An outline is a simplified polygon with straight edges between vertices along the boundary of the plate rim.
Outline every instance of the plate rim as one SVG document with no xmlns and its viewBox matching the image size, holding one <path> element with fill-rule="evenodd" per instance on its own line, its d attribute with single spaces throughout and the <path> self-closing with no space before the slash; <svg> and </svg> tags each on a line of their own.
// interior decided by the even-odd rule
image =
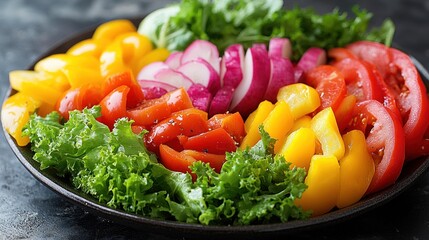
<svg viewBox="0 0 429 240">
<path fill-rule="evenodd" d="M 61 177 L 53 176 L 48 171 L 42 170 L 36 166 L 38 163 L 32 159 L 28 160 L 24 154 L 26 152 L 31 151 L 29 145 L 25 147 L 19 147 L 16 142 L 7 132 L 2 123 L 3 133 L 7 141 L 9 146 L 23 166 L 39 181 L 50 189 L 70 202 L 83 208 L 91 213 L 130 227 L 142 229 L 147 229 L 163 235 L 171 235 L 176 236 L 179 232 L 184 236 L 207 236 L 211 237 L 221 235 L 230 237 L 252 234 L 268 236 L 266 234 L 290 234 L 342 222 L 361 215 L 373 209 L 390 201 L 412 186 L 429 168 L 429 157 L 422 157 L 415 160 L 406 162 L 403 168 L 400 176 L 395 184 L 379 192 L 369 195 L 362 199 L 357 203 L 345 208 L 335 210 L 323 215 L 303 220 L 294 220 L 282 223 L 259 224 L 242 226 L 242 225 L 231 226 L 225 225 L 205 225 L 179 222 L 177 221 L 154 219 L 141 215 L 130 213 L 120 209 L 114 209 L 98 202 L 93 197 L 73 188 L 69 182 L 59 180 Z M 36 62 L 45 57 L 55 53 L 65 52 L 69 45 L 89 37 L 95 31 L 95 26 L 83 30 L 59 42 L 36 58 L 36 59 L 27 69 L 32 70 Z M 429 85 L 429 75 L 427 71 L 419 61 L 411 56 L 416 66 L 420 73 L 425 84 Z M 3 105 L 7 98 L 16 92 L 9 86 L 1 105 Z M 143 18 L 127 18 L 136 24 Z M 65 184 L 69 188 L 64 188 Z"/>
</svg>

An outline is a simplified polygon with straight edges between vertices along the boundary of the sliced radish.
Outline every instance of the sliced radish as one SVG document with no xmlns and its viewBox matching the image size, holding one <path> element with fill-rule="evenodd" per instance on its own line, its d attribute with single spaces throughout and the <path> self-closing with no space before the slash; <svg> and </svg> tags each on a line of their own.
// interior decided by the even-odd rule
<svg viewBox="0 0 429 240">
<path fill-rule="evenodd" d="M 230 109 L 234 112 L 239 111 L 245 119 L 254 109 L 255 109 L 262 100 L 265 94 L 265 93 L 270 75 L 270 61 L 268 56 L 268 52 L 262 48 L 258 47 L 253 47 L 248 49 L 245 56 L 244 65 L 244 72 L 243 79 L 236 89 L 234 93 L 233 99 L 231 103 Z"/>
<path fill-rule="evenodd" d="M 193 84 L 187 91 L 187 92 L 189 96 L 192 101 L 193 106 L 197 108 L 206 112 L 208 112 L 211 100 L 212 100 L 212 95 L 208 89 L 204 86 L 202 84 L 196 83 L 198 84 Z"/>
<path fill-rule="evenodd" d="M 147 88 L 142 88 L 142 91 L 146 100 L 154 99 L 159 98 L 169 92 L 165 89 L 160 87 L 145 87 Z"/>
<path fill-rule="evenodd" d="M 221 61 L 221 67 L 220 72 L 221 78 L 221 86 L 230 86 L 236 88 L 243 78 L 243 71 L 244 51 L 244 47 L 240 44 L 235 44 L 228 47 L 225 51 Z"/>
<path fill-rule="evenodd" d="M 205 40 L 196 40 L 188 46 L 183 53 L 182 57 L 181 58 L 181 64 L 183 64 L 189 61 L 194 60 L 198 58 L 201 58 L 207 61 L 216 71 L 219 75 L 220 67 L 220 61 L 219 54 L 218 50 L 216 46 L 210 42 Z"/>
<path fill-rule="evenodd" d="M 181 64 L 181 58 L 183 54 L 183 52 L 174 52 L 169 55 L 170 56 L 166 59 L 165 64 L 167 64 L 170 68 L 174 69 L 177 69 Z"/>
<path fill-rule="evenodd" d="M 311 47 L 313 48 L 310 48 L 306 51 L 298 62 L 296 68 L 302 70 L 303 74 L 314 68 L 320 65 L 325 64 L 327 60 L 326 51 L 323 49 L 315 47 Z M 297 81 L 298 80 L 299 81 L 302 75 L 301 73 L 298 77 Z"/>
<path fill-rule="evenodd" d="M 185 90 L 189 89 L 189 88 L 193 83 L 190 79 L 183 74 L 179 72 L 172 69 L 161 69 L 155 76 L 155 80 L 159 81 L 163 83 L 169 84 L 177 88 L 183 87 Z"/>
<path fill-rule="evenodd" d="M 267 51 L 267 47 L 266 44 L 262 43 L 255 43 L 251 46 L 257 48 L 261 48 L 265 50 L 266 51 Z"/>
<path fill-rule="evenodd" d="M 189 61 L 181 65 L 177 70 L 177 71 L 182 73 L 195 83 L 199 83 L 205 87 L 214 95 L 220 87 L 220 80 L 219 75 L 213 67 L 205 60 L 201 58 L 197 58 L 197 59 Z"/>
<path fill-rule="evenodd" d="M 143 88 L 157 87 L 162 88 L 168 91 L 172 91 L 178 88 L 170 84 L 163 82 L 162 82 L 155 80 L 138 80 L 139 85 Z"/>
<path fill-rule="evenodd" d="M 155 75 L 161 70 L 164 69 L 168 69 L 170 68 L 166 63 L 158 61 L 159 62 L 154 62 L 149 64 L 142 69 L 137 76 L 137 79 L 140 80 L 153 80 L 155 79 Z"/>
<path fill-rule="evenodd" d="M 281 57 L 273 57 L 269 59 L 271 64 L 270 73 L 270 77 L 267 89 L 265 93 L 264 99 L 272 102 L 276 102 L 278 90 L 282 87 L 290 84 L 295 83 L 294 68 L 292 63 L 289 59 Z"/>
<path fill-rule="evenodd" d="M 290 41 L 288 38 L 272 38 L 269 43 L 269 55 L 271 58 L 276 57 L 290 58 L 292 54 L 292 49 Z"/>
<path fill-rule="evenodd" d="M 209 115 L 212 116 L 219 113 L 226 113 L 228 110 L 232 101 L 235 89 L 231 86 L 225 85 L 227 86 L 224 86 L 220 89 L 218 91 L 213 98 L 210 105 L 209 111 Z"/>
</svg>

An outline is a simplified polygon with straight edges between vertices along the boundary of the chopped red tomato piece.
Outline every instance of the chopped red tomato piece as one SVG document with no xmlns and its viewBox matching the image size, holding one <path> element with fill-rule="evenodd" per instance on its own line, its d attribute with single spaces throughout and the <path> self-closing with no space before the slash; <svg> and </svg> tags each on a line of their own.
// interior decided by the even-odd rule
<svg viewBox="0 0 429 240">
<path fill-rule="evenodd" d="M 123 117 L 127 117 L 126 105 L 127 101 L 127 96 L 130 90 L 128 86 L 123 85 L 116 88 L 106 96 L 103 99 L 100 103 L 102 116 L 97 119 L 99 121 L 107 125 L 111 129 L 113 129 L 114 124 L 116 120 Z"/>
<path fill-rule="evenodd" d="M 140 104 L 144 99 L 143 91 L 142 90 L 140 86 L 129 71 L 125 71 L 125 72 L 120 73 L 109 76 L 106 80 L 104 84 L 104 95 L 105 95 L 109 94 L 112 90 L 122 85 L 127 85 L 130 89 L 130 91 L 129 96 L 127 100 L 127 107 L 129 108 L 133 108 Z"/>
<path fill-rule="evenodd" d="M 210 129 L 222 128 L 226 130 L 233 138 L 238 144 L 240 144 L 246 133 L 245 132 L 244 125 L 244 121 L 240 114 L 241 113 L 235 112 L 237 113 L 229 114 L 231 113 L 223 114 L 217 114 L 212 117 L 208 120 L 208 125 Z"/>
<path fill-rule="evenodd" d="M 231 152 L 236 150 L 237 146 L 236 142 L 232 138 L 224 128 L 218 128 L 213 130 L 201 133 L 201 134 L 190 137 L 187 140 L 183 145 L 184 149 L 189 149 L 204 152 L 216 154 L 225 154 L 225 152 Z"/>
</svg>

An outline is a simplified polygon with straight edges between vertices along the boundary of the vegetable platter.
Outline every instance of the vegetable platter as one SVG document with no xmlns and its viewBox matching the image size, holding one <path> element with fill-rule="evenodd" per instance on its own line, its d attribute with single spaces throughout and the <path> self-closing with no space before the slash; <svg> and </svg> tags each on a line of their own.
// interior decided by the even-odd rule
<svg viewBox="0 0 429 240">
<path fill-rule="evenodd" d="M 39 60 L 30 71 L 15 71 L 11 73 L 12 96 L 6 100 L 2 111 L 6 111 L 13 96 L 26 95 L 29 87 L 38 87 L 29 82 L 27 77 L 44 78 L 43 74 L 54 74 L 59 70 L 67 77 L 69 86 L 57 78 L 48 82 L 64 92 L 61 96 L 45 95 L 33 102 L 25 100 L 29 114 L 35 110 L 46 119 L 33 116 L 24 129 L 31 140 L 30 147 L 7 127 L 8 121 L 2 120 L 4 127 L 16 139 L 6 136 L 23 164 L 40 180 L 69 199 L 103 215 L 124 223 L 141 225 L 164 231 L 171 228 L 185 231 L 241 234 L 250 231 L 275 233 L 301 230 L 310 226 L 331 223 L 375 207 L 400 193 L 427 168 L 427 160 L 419 157 L 426 154 L 423 148 L 413 149 L 424 136 L 419 134 L 426 129 L 419 114 L 427 116 L 407 101 L 398 103 L 404 95 L 411 94 L 410 101 L 416 101 L 416 85 L 397 83 L 391 70 L 384 67 L 383 59 L 376 58 L 378 52 L 368 58 L 358 51 L 387 51 L 390 55 L 388 64 L 394 64 L 405 80 L 418 74 L 417 70 L 410 71 L 413 61 L 401 52 L 366 40 L 379 40 L 376 32 L 329 46 L 299 46 L 293 38 L 266 38 L 262 33 L 257 39 L 223 46 L 214 39 L 193 40 L 175 52 L 162 42 L 175 44 L 170 35 L 155 34 L 168 26 L 164 24 L 151 35 L 144 22 L 150 19 L 150 15 L 142 21 L 134 21 L 134 26 L 125 20 L 119 29 L 139 27 L 138 35 L 129 34 L 113 41 L 123 45 L 108 44 L 100 54 L 101 79 L 94 70 L 93 62 L 78 58 L 85 39 L 97 40 L 97 35 L 104 35 L 101 27 L 76 37 L 53 49 Z M 368 159 L 365 173 L 371 181 L 361 182 L 357 190 L 344 194 L 337 188 L 349 190 L 351 186 L 341 188 L 338 184 L 318 187 L 318 172 L 310 167 L 320 162 L 319 171 L 339 177 L 343 168 L 337 171 L 325 168 L 343 158 L 344 154 L 349 154 L 350 158 Z M 267 182 L 258 190 L 241 192 L 250 199 L 239 199 L 227 190 L 237 184 L 245 184 L 256 177 Z M 148 35 L 144 41 L 153 43 L 150 49 L 139 49 L 140 57 L 127 52 L 128 43 L 139 37 L 142 31 Z M 288 147 L 302 133 L 305 139 L 314 138 L 314 146 L 302 153 Z M 123 66 L 107 63 L 121 50 L 123 62 L 139 81 L 139 85 L 121 82 L 133 79 L 133 75 L 125 73 Z M 125 116 L 114 108 L 109 108 L 118 97 L 122 98 L 127 115 L 134 123 L 118 119 Z M 337 77 L 345 74 L 344 94 L 335 103 L 335 87 L 339 88 Z M 104 88 L 85 88 L 80 79 L 83 74 Z M 55 69 L 55 61 L 60 62 L 64 52 L 76 56 L 76 64 L 65 58 L 66 64 Z M 186 94 L 194 108 L 178 106 L 186 101 L 175 102 L 170 106 L 172 97 L 182 98 Z M 297 102 L 290 95 L 309 91 L 309 101 Z M 359 77 L 364 72 L 371 75 L 369 82 L 348 75 L 359 67 Z M 231 128 L 225 127 L 225 119 L 231 118 L 237 111 L 241 115 Z M 195 162 L 191 172 L 182 161 L 206 160 L 210 165 Z M 371 134 L 376 138 L 392 136 L 382 148 L 379 141 L 369 141 Z M 261 168 L 270 168 L 265 175 L 252 172 L 244 178 L 241 174 Z M 299 154 L 310 154 L 311 164 L 300 162 L 303 157 L 293 160 Z M 388 36 L 391 29 L 389 21 L 381 27 L 382 36 Z M 302 116 L 307 116 L 310 125 L 300 126 L 294 126 Z M 95 133 L 85 140 L 85 127 L 86 123 Z M 97 167 L 97 161 L 106 154 L 105 169 Z M 384 78 L 389 80 L 384 88 L 372 83 Z M 355 132 L 363 136 L 360 150 L 349 147 L 359 145 Z M 157 105 L 155 117 L 142 111 Z M 284 74 L 289 75 L 289 82 L 279 83 L 271 79 L 285 78 Z M 157 133 L 166 129 L 175 133 L 158 137 Z M 319 80 L 324 75 L 336 76 L 328 82 Z M 320 199 L 321 204 L 314 204 L 311 193 Z M 68 114 L 68 110 L 82 110 L 85 106 L 91 109 Z M 282 125 L 276 122 L 275 114 L 281 114 Z M 334 137 L 336 132 L 343 134 L 354 130 L 353 134 Z M 400 90 L 396 93 L 389 86 L 398 84 Z M 428 102 L 424 91 L 420 97 L 420 101 Z M 322 188 L 331 194 L 316 195 Z M 327 52 L 331 61 L 329 66 L 324 59 Z M 73 151 L 66 149 L 70 139 L 75 141 L 70 147 Z M 192 123 L 188 128 L 184 119 L 189 117 Z M 389 45 L 389 36 L 380 40 Z M 235 179 L 227 173 L 238 175 L 243 178 Z M 100 176 L 108 178 L 105 187 Z M 169 127 L 177 122 L 181 129 Z M 415 83 L 425 90 L 421 80 Z M 211 199 L 203 194 L 219 195 Z M 247 188 L 255 188 L 254 183 L 248 183 Z M 223 191 L 218 188 L 225 184 L 229 184 Z M 175 54 L 180 55 L 180 62 L 174 59 Z M 89 67 L 82 70 L 82 61 Z M 279 140 L 275 145 L 270 136 Z M 203 38 L 208 32 L 193 38 Z M 60 114 L 50 114 L 55 108 Z M 140 162 L 142 153 L 147 160 Z M 57 136 L 68 137 L 65 142 Z M 268 113 L 260 121 L 263 111 Z M 141 175 L 155 175 L 143 179 Z M 120 171 L 115 174 L 102 171 Z M 187 39 L 180 39 L 176 42 L 183 43 Z M 184 6 L 193 1 L 183 1 Z M 237 192 L 244 191 L 237 185 Z M 140 144 L 138 139 L 144 140 L 144 145 Z M 402 155 L 402 161 L 394 160 Z M 242 83 L 234 83 L 238 78 Z M 244 131 L 236 127 L 242 125 Z M 344 56 L 351 53 L 354 57 Z"/>
</svg>

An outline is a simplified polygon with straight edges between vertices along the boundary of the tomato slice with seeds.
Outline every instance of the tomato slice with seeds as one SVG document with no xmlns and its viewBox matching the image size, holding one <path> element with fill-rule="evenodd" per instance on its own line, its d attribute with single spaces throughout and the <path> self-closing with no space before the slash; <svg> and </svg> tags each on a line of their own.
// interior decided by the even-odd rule
<svg viewBox="0 0 429 240">
<path fill-rule="evenodd" d="M 225 129 L 221 128 L 216 128 L 218 129 L 211 130 L 188 138 L 186 142 L 183 145 L 184 149 L 196 150 L 197 151 L 210 153 L 217 154 L 225 154 L 225 152 L 231 152 L 236 150 L 237 146 L 236 142 L 232 138 Z"/>
<path fill-rule="evenodd" d="M 416 157 L 414 152 L 417 146 L 421 146 L 424 136 L 424 134 L 429 125 L 429 104 L 424 84 L 419 73 L 408 55 L 396 49 L 390 49 L 390 51 L 392 58 L 389 75 L 385 78 L 385 80 L 390 90 L 394 93 L 402 119 L 405 134 L 407 159 L 412 159 Z"/>
<path fill-rule="evenodd" d="M 118 87 L 106 96 L 103 99 L 100 103 L 101 109 L 101 117 L 97 118 L 97 120 L 107 125 L 112 130 L 117 119 L 127 116 L 126 106 L 127 100 L 127 96 L 130 90 L 128 86 L 123 85 L 123 86 Z"/>
<path fill-rule="evenodd" d="M 353 111 L 352 118 L 348 130 L 356 129 L 365 132 L 368 151 L 371 153 L 376 165 L 375 173 L 368 189 L 367 194 L 379 191 L 394 183 L 395 183 L 401 172 L 405 157 L 405 140 L 404 131 L 399 120 L 386 108 L 380 103 L 374 100 L 367 100 L 357 104 Z"/>
<path fill-rule="evenodd" d="M 335 113 L 342 101 L 346 95 L 347 91 L 345 82 L 344 77 L 340 71 L 336 67 L 329 65 L 322 65 L 315 68 L 306 73 L 304 81 L 311 86 L 314 87 L 319 94 L 321 101 L 321 105 L 319 108 L 319 110 L 329 107 L 331 107 Z"/>
<path fill-rule="evenodd" d="M 208 132 L 207 119 L 207 113 L 200 110 L 193 108 L 180 111 L 174 113 L 169 117 L 160 122 L 152 127 L 148 134 L 145 135 L 145 139 L 146 147 L 150 150 L 154 152 L 158 152 L 158 148 L 160 144 L 164 144 L 171 141 L 175 139 L 180 135 L 184 135 L 188 137 L 194 136 L 204 132 Z"/>
<path fill-rule="evenodd" d="M 129 86 L 130 90 L 129 96 L 127 100 L 127 107 L 129 108 L 133 108 L 140 104 L 144 99 L 143 91 L 142 90 L 140 86 L 136 81 L 130 71 L 126 71 L 121 73 L 120 73 L 109 76 L 106 80 L 103 87 L 104 91 L 104 95 L 108 94 L 113 90 L 118 87 L 124 85 Z"/>
<path fill-rule="evenodd" d="M 383 97 L 379 84 L 377 82 L 378 79 L 374 75 L 372 67 L 370 64 L 361 60 L 350 58 L 346 58 L 333 64 L 343 75 L 346 83 L 347 89 L 348 94 L 352 94 L 355 95 L 358 101 L 373 99 L 381 102 Z"/>
</svg>

